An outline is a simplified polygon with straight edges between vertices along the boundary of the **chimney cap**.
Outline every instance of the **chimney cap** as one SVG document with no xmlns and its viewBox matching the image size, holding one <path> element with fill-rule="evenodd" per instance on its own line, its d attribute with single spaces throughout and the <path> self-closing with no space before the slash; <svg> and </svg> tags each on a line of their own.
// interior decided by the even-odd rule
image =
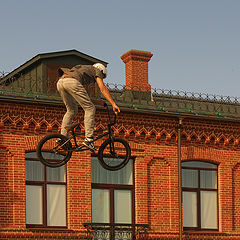
<svg viewBox="0 0 240 240">
<path fill-rule="evenodd" d="M 122 55 L 121 58 L 122 59 L 124 63 L 126 63 L 130 60 L 134 60 L 143 61 L 147 62 L 150 61 L 150 60 L 153 55 L 151 52 L 147 51 L 136 50 L 132 49 L 133 50 L 130 50 Z"/>
</svg>

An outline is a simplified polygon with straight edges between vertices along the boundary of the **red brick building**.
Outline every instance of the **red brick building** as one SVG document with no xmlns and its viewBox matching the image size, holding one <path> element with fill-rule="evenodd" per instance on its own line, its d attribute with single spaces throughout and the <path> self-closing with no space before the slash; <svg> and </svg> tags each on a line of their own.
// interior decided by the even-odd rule
<svg viewBox="0 0 240 240">
<path fill-rule="evenodd" d="M 131 50 L 121 57 L 126 66 L 126 85 L 121 88 L 108 84 L 114 98 L 122 110 L 114 129 L 114 135 L 127 139 L 132 149 L 132 159 L 126 167 L 116 172 L 107 171 L 100 167 L 96 158 L 90 152 L 74 153 L 66 166 L 55 169 L 47 168 L 38 161 L 35 152 L 38 141 L 46 134 L 59 131 L 65 109 L 55 87 L 57 79 L 56 70 L 59 66 L 71 66 L 77 64 L 92 64 L 100 61 L 107 66 L 105 62 L 73 50 L 63 52 L 40 54 L 28 61 L 12 72 L 0 79 L 0 239 L 92 239 L 148 239 L 240 239 L 240 174 L 239 170 L 240 156 L 239 152 L 240 126 L 240 107 L 238 99 L 234 99 L 215 96 L 152 89 L 148 81 L 148 63 L 152 56 L 150 52 Z M 96 119 L 96 129 L 104 128 L 107 121 L 105 111 L 101 106 L 97 106 Z M 99 99 L 100 95 L 96 86 L 91 86 L 89 90 L 93 98 Z M 75 121 L 83 122 L 83 113 L 80 109 Z"/>
</svg>

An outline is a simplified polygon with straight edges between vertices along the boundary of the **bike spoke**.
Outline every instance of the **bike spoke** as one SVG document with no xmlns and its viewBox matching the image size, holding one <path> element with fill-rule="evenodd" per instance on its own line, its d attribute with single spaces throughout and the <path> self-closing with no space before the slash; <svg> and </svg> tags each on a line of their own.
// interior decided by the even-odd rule
<svg viewBox="0 0 240 240">
<path fill-rule="evenodd" d="M 62 139 L 59 138 L 59 134 L 55 134 L 57 135 L 52 135 L 51 137 L 47 137 L 46 140 L 42 141 L 41 147 L 39 151 L 40 153 L 40 158 L 45 165 L 54 167 L 60 165 L 61 165 L 64 163 L 64 159 L 70 154 L 71 144 L 69 141 L 66 141 L 66 143 L 64 138 Z"/>
<path fill-rule="evenodd" d="M 123 143 L 118 142 L 114 142 L 114 143 L 107 144 L 109 145 L 105 148 L 103 155 L 104 153 L 104 161 L 107 165 L 112 167 L 120 165 L 124 160 L 124 156 L 126 156 L 126 150 L 122 144 Z"/>
</svg>

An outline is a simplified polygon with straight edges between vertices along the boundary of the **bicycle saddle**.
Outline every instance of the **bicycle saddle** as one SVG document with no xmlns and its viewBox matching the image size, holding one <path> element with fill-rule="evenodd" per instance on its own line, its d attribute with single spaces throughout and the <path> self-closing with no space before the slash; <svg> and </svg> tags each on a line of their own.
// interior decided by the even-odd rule
<svg viewBox="0 0 240 240">
<path fill-rule="evenodd" d="M 80 123 L 76 123 L 76 124 L 69 125 L 64 128 L 68 131 L 72 131 L 72 130 L 80 125 Z"/>
</svg>

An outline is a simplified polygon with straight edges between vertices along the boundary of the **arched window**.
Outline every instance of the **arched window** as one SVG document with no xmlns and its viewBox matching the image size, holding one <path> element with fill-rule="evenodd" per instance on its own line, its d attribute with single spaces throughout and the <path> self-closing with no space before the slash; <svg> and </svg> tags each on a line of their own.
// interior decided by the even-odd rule
<svg viewBox="0 0 240 240">
<path fill-rule="evenodd" d="M 25 154 L 26 190 L 26 225 L 29 227 L 66 227 L 66 167 L 64 166 L 57 168 L 50 168 L 45 166 L 37 159 L 36 152 L 29 152 Z M 56 159 L 56 156 L 56 155 L 48 152 L 43 153 L 50 159 Z M 59 155 L 57 157 L 61 158 L 63 156 Z"/>
<path fill-rule="evenodd" d="M 186 230 L 190 229 L 199 230 L 218 230 L 218 202 L 217 165 L 212 163 L 197 161 L 182 162 L 182 185 L 183 207 L 183 228 Z"/>
</svg>

